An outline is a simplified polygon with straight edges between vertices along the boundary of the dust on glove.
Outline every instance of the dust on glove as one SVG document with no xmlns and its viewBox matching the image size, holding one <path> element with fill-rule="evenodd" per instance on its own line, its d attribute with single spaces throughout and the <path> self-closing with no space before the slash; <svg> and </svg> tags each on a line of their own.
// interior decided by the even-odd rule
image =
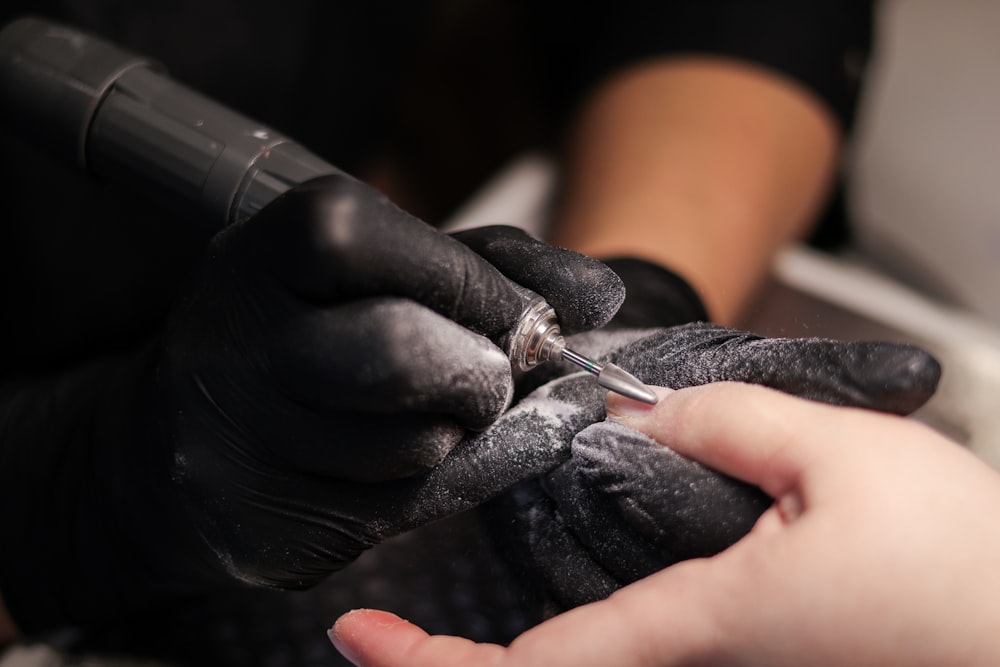
<svg viewBox="0 0 1000 667">
<path fill-rule="evenodd" d="M 369 187 L 343 174 L 315 179 L 290 190 L 251 219 L 223 230 L 213 238 L 198 269 L 179 293 L 165 329 L 146 345 L 71 367 L 4 378 L 0 387 L 0 590 L 16 621 L 27 632 L 63 625 L 89 625 L 240 581 L 285 588 L 309 587 L 388 536 L 473 506 L 517 481 L 553 467 L 554 460 L 535 464 L 531 452 L 505 450 L 513 442 L 479 434 L 500 418 L 512 398 L 512 365 L 498 344 L 522 314 L 523 295 L 509 276 L 464 244 L 405 213 Z M 530 241 L 532 264 L 517 256 L 504 260 L 506 272 L 534 276 L 534 289 L 561 305 L 575 331 L 603 324 L 622 300 L 621 280 L 595 260 Z M 501 227 L 468 236 L 486 241 L 509 234 Z"/>
</svg>

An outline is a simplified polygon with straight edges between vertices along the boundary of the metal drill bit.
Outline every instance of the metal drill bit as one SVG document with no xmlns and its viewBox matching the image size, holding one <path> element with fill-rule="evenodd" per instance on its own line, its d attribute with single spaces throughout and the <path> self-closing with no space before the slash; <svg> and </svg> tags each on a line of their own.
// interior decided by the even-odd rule
<svg viewBox="0 0 1000 667">
<path fill-rule="evenodd" d="M 562 360 L 570 362 L 597 376 L 598 384 L 607 389 L 632 399 L 653 405 L 657 403 L 658 397 L 652 390 L 631 374 L 612 363 L 602 364 L 583 356 L 568 348 L 563 348 L 561 356 Z"/>
</svg>

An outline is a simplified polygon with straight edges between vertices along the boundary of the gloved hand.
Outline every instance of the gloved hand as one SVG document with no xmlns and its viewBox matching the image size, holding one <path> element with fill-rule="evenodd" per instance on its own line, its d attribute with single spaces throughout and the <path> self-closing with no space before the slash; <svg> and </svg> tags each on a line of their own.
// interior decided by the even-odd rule
<svg viewBox="0 0 1000 667">
<path fill-rule="evenodd" d="M 472 434 L 490 425 L 508 405 L 512 389 L 510 361 L 497 345 L 520 315 L 523 300 L 508 278 L 466 246 L 404 213 L 366 186 L 342 175 L 311 181 L 282 196 L 248 222 L 225 229 L 213 239 L 201 268 L 184 290 L 160 339 L 143 350 L 49 377 L 7 379 L 0 393 L 0 589 L 17 622 L 27 631 L 63 623 L 86 623 L 204 590 L 229 579 L 292 588 L 312 585 L 383 538 L 474 505 L 523 477 L 498 442 Z M 530 285 L 561 310 L 567 331 L 602 325 L 621 301 L 621 282 L 598 263 L 497 228 L 470 233 L 467 238 L 517 237 L 532 253 L 525 263 L 513 257 L 504 268 L 516 279 L 530 273 Z M 535 475 L 555 463 L 530 465 L 530 452 L 523 464 Z"/>
<path fill-rule="evenodd" d="M 546 591 L 552 612 L 604 598 L 618 588 L 681 560 L 718 553 L 747 533 L 771 501 L 760 490 L 707 469 L 660 446 L 646 436 L 613 421 L 604 421 L 604 397 L 578 374 L 561 377 L 524 398 L 511 412 L 559 415 L 563 429 L 532 433 L 537 449 L 570 451 L 569 459 L 541 478 L 520 484 L 487 506 L 484 514 L 512 565 Z M 759 384 L 823 402 L 908 414 L 932 396 L 941 370 L 933 357 L 914 347 L 888 343 L 842 342 L 814 339 L 771 339 L 703 323 L 658 330 L 640 338 L 637 330 L 581 334 L 571 344 L 582 352 L 612 361 L 649 384 L 680 388 L 726 379 Z"/>
<path fill-rule="evenodd" d="M 648 329 L 708 320 L 709 316 L 698 294 L 681 276 L 659 265 L 635 257 L 616 257 L 602 260 L 603 265 L 611 269 L 618 275 L 625 287 L 624 302 L 617 292 L 594 295 L 596 311 L 599 304 L 622 304 L 609 312 L 601 312 L 601 318 L 591 317 L 588 322 L 602 321 L 604 331 L 632 329 L 642 336 Z M 573 299 L 576 284 L 569 279 L 554 283 L 550 277 L 553 273 L 569 275 L 577 271 L 558 270 L 551 265 L 551 252 L 539 253 L 533 249 L 538 243 L 519 230 L 507 227 L 508 232 L 481 235 L 478 230 L 457 234 L 458 238 L 519 283 L 537 291 L 546 290 L 550 301 L 560 315 L 563 333 L 569 335 L 602 325 L 594 325 L 581 328 L 565 317 L 556 301 Z M 516 379 L 516 397 L 521 397 L 545 383 L 577 370 L 573 365 L 561 363 L 550 363 Z"/>
</svg>

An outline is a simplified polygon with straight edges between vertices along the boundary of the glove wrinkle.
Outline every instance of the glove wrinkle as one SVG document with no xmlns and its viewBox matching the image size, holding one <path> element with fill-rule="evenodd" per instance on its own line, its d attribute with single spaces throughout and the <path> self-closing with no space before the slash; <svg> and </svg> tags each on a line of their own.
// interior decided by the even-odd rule
<svg viewBox="0 0 1000 667">
<path fill-rule="evenodd" d="M 519 570 L 537 589 L 544 590 L 549 598 L 552 612 L 581 605 L 591 600 L 603 599 L 622 586 L 621 582 L 616 580 L 601 563 L 591 557 L 572 531 L 568 529 L 554 502 L 542 489 L 538 480 L 529 480 L 515 486 L 506 494 L 486 505 L 482 511 L 489 521 L 502 521 L 509 527 L 524 527 L 524 531 L 494 530 L 490 534 L 500 553 L 512 564 L 520 564 Z M 525 570 L 526 563 L 540 563 L 540 567 Z"/>
<path fill-rule="evenodd" d="M 574 457 L 542 479 L 542 489 L 556 502 L 557 512 L 565 522 L 566 528 L 577 540 L 586 552 L 591 553 L 609 572 L 620 585 L 637 580 L 662 568 L 664 557 L 629 524 L 623 521 L 613 494 L 604 489 L 593 489 L 584 478 Z"/>
<path fill-rule="evenodd" d="M 582 483 L 595 492 L 603 494 L 617 507 L 619 519 L 632 526 L 664 555 L 656 570 L 680 560 L 713 555 L 724 549 L 748 532 L 759 516 L 771 503 L 771 499 L 757 488 L 713 471 L 660 445 L 647 436 L 615 422 L 602 422 L 580 433 L 574 441 L 572 461 L 578 466 Z"/>
</svg>

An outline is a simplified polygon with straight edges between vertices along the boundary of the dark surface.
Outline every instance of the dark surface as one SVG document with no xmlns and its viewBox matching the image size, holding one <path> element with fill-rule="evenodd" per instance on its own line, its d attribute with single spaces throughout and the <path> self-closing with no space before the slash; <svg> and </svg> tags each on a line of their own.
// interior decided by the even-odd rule
<svg viewBox="0 0 1000 667">
<path fill-rule="evenodd" d="M 474 515 L 464 514 L 395 538 L 369 551 L 350 566 L 309 591 L 291 592 L 251 589 L 212 596 L 172 609 L 168 608 L 66 643 L 67 654 L 104 664 L 114 660 L 150 660 L 167 664 L 215 667 L 313 667 L 350 664 L 334 650 L 325 633 L 340 614 L 357 607 L 388 609 L 432 632 L 454 634 L 481 641 L 506 643 L 543 618 L 539 594 L 528 589 L 493 553 L 490 541 Z"/>
</svg>

